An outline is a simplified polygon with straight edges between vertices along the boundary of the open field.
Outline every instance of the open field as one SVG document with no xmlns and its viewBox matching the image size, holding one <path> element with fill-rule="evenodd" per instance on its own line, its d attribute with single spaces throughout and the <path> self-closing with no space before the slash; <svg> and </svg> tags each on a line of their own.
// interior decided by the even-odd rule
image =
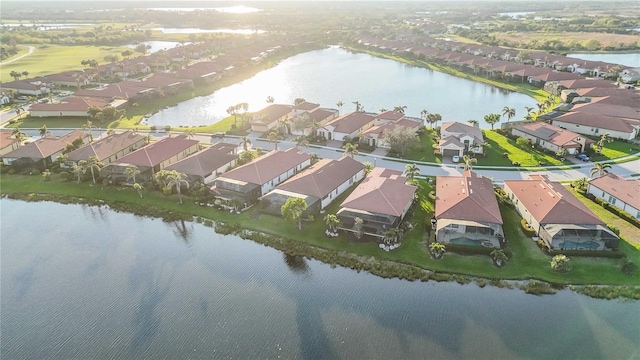
<svg viewBox="0 0 640 360">
<path fill-rule="evenodd" d="M 570 41 L 581 42 L 593 39 L 597 40 L 604 46 L 611 46 L 615 47 L 622 43 L 623 44 L 630 44 L 640 41 L 637 35 L 616 34 L 610 33 L 576 32 L 514 32 L 510 31 L 505 33 L 499 32 L 489 34 L 499 40 L 506 40 L 510 42 L 521 43 L 528 43 L 532 40 L 543 42 L 547 40 L 558 40 L 564 43 L 566 43 Z"/>
<path fill-rule="evenodd" d="M 58 73 L 71 70 L 81 70 L 83 67 L 80 62 L 85 59 L 95 59 L 102 65 L 104 62 L 103 58 L 108 55 L 120 55 L 123 50 L 132 50 L 127 47 L 95 46 L 47 45 L 34 45 L 35 49 L 32 54 L 10 63 L 2 66 L 0 74 L 0 81 L 5 82 L 14 80 L 9 74 L 13 71 L 21 72 L 25 71 L 29 71 L 29 78 L 33 77 Z"/>
</svg>

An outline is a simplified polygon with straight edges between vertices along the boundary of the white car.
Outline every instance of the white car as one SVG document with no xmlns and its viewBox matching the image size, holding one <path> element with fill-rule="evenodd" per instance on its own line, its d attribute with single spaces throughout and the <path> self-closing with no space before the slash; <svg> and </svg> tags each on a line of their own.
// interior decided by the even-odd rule
<svg viewBox="0 0 640 360">
<path fill-rule="evenodd" d="M 457 163 L 461 160 L 460 159 L 458 155 L 456 155 L 452 157 L 452 161 L 455 163 Z"/>
</svg>

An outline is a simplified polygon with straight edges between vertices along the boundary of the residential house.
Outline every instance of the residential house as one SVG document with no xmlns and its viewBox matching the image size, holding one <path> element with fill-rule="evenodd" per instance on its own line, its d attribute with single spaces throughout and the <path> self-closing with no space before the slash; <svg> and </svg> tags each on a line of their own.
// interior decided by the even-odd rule
<svg viewBox="0 0 640 360">
<path fill-rule="evenodd" d="M 91 81 L 90 77 L 81 70 L 74 70 L 60 73 L 42 76 L 41 78 L 44 83 L 54 84 L 58 87 L 64 87 L 75 88 L 79 89 L 83 86 L 89 85 Z"/>
<path fill-rule="evenodd" d="M 145 136 L 137 134 L 132 131 L 127 131 L 120 133 L 115 133 L 93 142 L 91 142 L 67 154 L 66 166 L 69 166 L 82 160 L 87 160 L 91 157 L 95 157 L 105 165 L 107 165 L 140 148 L 145 145 Z"/>
<path fill-rule="evenodd" d="M 587 150 L 594 141 L 584 136 L 562 128 L 542 122 L 534 122 L 514 127 L 510 130 L 513 136 L 526 138 L 533 144 L 553 152 L 558 152 L 561 148 L 566 149 L 568 154 L 574 154 L 581 153 Z"/>
<path fill-rule="evenodd" d="M 114 161 L 101 169 L 101 177 L 116 180 L 122 178 L 125 173 L 126 168 L 134 165 L 140 170 L 142 178 L 149 178 L 156 173 L 198 151 L 199 151 L 199 144 L 198 140 L 189 139 L 185 134 L 172 137 L 167 137 L 138 149 Z"/>
<path fill-rule="evenodd" d="M 12 151 L 17 149 L 21 145 L 18 141 L 13 135 L 11 130 L 0 129 L 0 157 L 2 157 L 6 154 Z"/>
<path fill-rule="evenodd" d="M 259 111 L 254 113 L 251 122 L 251 127 L 252 131 L 261 132 L 263 133 L 276 128 L 281 121 L 289 120 L 291 116 L 292 108 L 290 105 L 272 104 Z"/>
<path fill-rule="evenodd" d="M 606 225 L 606 224 L 565 188 L 561 184 L 551 182 L 545 175 L 529 175 L 530 180 L 504 180 L 504 190 L 514 204 L 517 211 L 535 231 L 538 237 L 551 249 L 568 250 L 601 250 L 617 248 L 619 239 Z"/>
<path fill-rule="evenodd" d="M 311 164 L 311 157 L 307 154 L 294 147 L 285 151 L 272 151 L 265 155 L 249 163 L 229 171 L 215 179 L 215 190 L 223 197 L 230 199 L 236 197 L 241 199 L 246 203 L 253 203 L 276 186 L 285 181 Z"/>
<path fill-rule="evenodd" d="M 190 182 L 200 182 L 204 184 L 208 184 L 231 167 L 236 166 L 238 155 L 238 145 L 221 142 L 219 142 L 186 158 L 166 167 L 165 170 L 174 170 L 186 174 Z"/>
<path fill-rule="evenodd" d="M 342 203 L 337 214 L 341 222 L 340 228 L 347 231 L 354 231 L 355 218 L 363 219 L 363 226 L 362 230 L 364 234 L 377 237 L 384 237 L 384 233 L 388 230 L 399 226 L 402 221 L 409 211 L 413 203 L 417 187 L 406 183 L 406 179 L 401 171 L 382 168 L 374 168 L 369 174 Z"/>
<path fill-rule="evenodd" d="M 43 170 L 49 165 L 53 163 L 63 152 L 64 148 L 75 140 L 79 138 L 84 142 L 88 140 L 89 135 L 81 130 L 76 130 L 59 137 L 50 134 L 20 147 L 3 155 L 2 159 L 4 165 L 12 165 L 18 167 L 36 167 Z"/>
<path fill-rule="evenodd" d="M 4 90 L 10 89 L 14 90 L 16 95 L 23 95 L 39 97 L 48 94 L 50 90 L 47 84 L 41 81 L 33 79 L 27 79 L 25 80 L 17 80 L 0 84 L 0 87 Z"/>
<path fill-rule="evenodd" d="M 350 187 L 364 178 L 365 173 L 363 164 L 345 155 L 340 160 L 323 159 L 277 186 L 262 197 L 261 202 L 266 210 L 280 215 L 281 207 L 289 198 L 303 198 L 307 204 L 306 214 L 316 214 L 325 208 L 334 200 Z"/>
<path fill-rule="evenodd" d="M 403 117 L 398 120 L 393 122 L 387 122 L 380 125 L 375 125 L 363 132 L 360 142 L 373 147 L 386 148 L 390 147 L 385 138 L 387 132 L 392 131 L 398 128 L 403 128 L 412 130 L 416 135 L 424 126 L 420 120 Z"/>
<path fill-rule="evenodd" d="M 640 179 L 625 179 L 613 173 L 608 173 L 597 178 L 590 180 L 588 185 L 587 192 L 626 212 L 637 219 L 640 219 Z"/>
<path fill-rule="evenodd" d="M 582 134 L 595 136 L 599 136 L 605 132 L 609 133 L 610 137 L 629 140 L 635 139 L 640 131 L 640 113 L 636 112 L 630 108 L 617 106 L 603 105 L 589 106 L 594 104 L 580 104 L 572 107 L 571 111 L 552 118 L 550 123 L 558 127 Z"/>
<path fill-rule="evenodd" d="M 360 112 L 352 112 L 334 119 L 327 123 L 317 131 L 319 135 L 329 140 L 343 141 L 347 138 L 352 139 L 373 126 L 376 115 L 370 113 Z"/>
<path fill-rule="evenodd" d="M 89 117 L 88 110 L 92 107 L 97 107 L 102 109 L 110 105 L 110 101 L 102 98 L 78 97 L 72 96 L 64 99 L 58 103 L 34 103 L 29 110 L 32 117 Z"/>
<path fill-rule="evenodd" d="M 174 74 L 180 78 L 193 80 L 192 81 L 197 84 L 209 84 L 219 80 L 222 76 L 224 69 L 224 67 L 214 62 L 208 61 L 201 61 L 179 70 Z"/>
<path fill-rule="evenodd" d="M 464 153 L 472 151 L 476 154 L 482 154 L 483 150 L 484 138 L 481 130 L 477 124 L 471 125 L 458 122 L 446 122 L 441 125 L 440 132 L 439 150 L 443 157 L 452 156 L 458 156 L 462 157 Z"/>
<path fill-rule="evenodd" d="M 465 171 L 462 176 L 440 176 L 436 177 L 435 225 L 436 241 L 447 244 L 500 248 L 504 241 L 503 222 L 491 179 L 480 176 L 471 171 Z"/>
<path fill-rule="evenodd" d="M 627 68 L 629 69 L 624 69 L 620 74 L 620 80 L 623 82 L 627 84 L 636 83 L 640 80 L 640 68 Z"/>
</svg>

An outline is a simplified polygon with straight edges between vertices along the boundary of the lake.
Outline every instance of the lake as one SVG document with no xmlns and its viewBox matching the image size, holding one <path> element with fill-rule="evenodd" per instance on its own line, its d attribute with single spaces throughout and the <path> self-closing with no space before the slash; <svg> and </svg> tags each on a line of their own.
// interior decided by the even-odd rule
<svg viewBox="0 0 640 360">
<path fill-rule="evenodd" d="M 152 53 L 163 50 L 168 50 L 181 45 L 181 42 L 171 41 L 144 41 L 146 42 L 141 42 L 137 44 L 128 44 L 127 46 L 134 49 L 140 44 L 148 46 L 148 53 Z M 183 43 L 186 45 L 190 44 L 190 42 Z"/>
<path fill-rule="evenodd" d="M 271 95 L 277 103 L 292 104 L 296 98 L 301 97 L 325 107 L 335 108 L 339 101 L 343 101 L 342 113 L 355 110 L 354 100 L 360 102 L 366 111 L 377 112 L 382 108 L 391 109 L 397 106 L 407 106 L 406 115 L 419 117 L 422 109 L 441 114 L 444 121 L 465 121 L 476 118 L 482 127 L 491 128 L 483 120 L 484 115 L 491 113 L 501 113 L 504 106 L 516 108 L 516 120 L 525 116 L 524 106 L 535 107 L 536 101 L 529 96 L 504 90 L 485 84 L 421 68 L 414 67 L 391 60 L 377 58 L 366 54 L 355 54 L 338 47 L 331 48 L 303 53 L 284 60 L 274 67 L 261 72 L 247 80 L 221 89 L 209 95 L 188 100 L 174 107 L 163 110 L 150 117 L 147 123 L 151 125 L 194 126 L 214 123 L 228 116 L 226 110 L 229 106 L 244 102 L 249 103 L 249 111 L 256 111 L 267 106 L 266 98 Z"/>
<path fill-rule="evenodd" d="M 417 282 L 379 278 L 367 273 L 327 265 L 317 261 L 283 255 L 280 251 L 232 236 L 217 235 L 213 229 L 194 223 L 171 223 L 115 212 L 104 206 L 66 205 L 48 202 L 30 203 L 2 198 L 1 237 L 2 338 L 0 355 L 3 359 L 134 358 L 342 359 L 513 358 L 559 359 L 592 358 L 630 359 L 639 357 L 640 302 L 596 300 L 564 290 L 555 295 L 533 296 L 520 291 L 453 283 Z"/>
<path fill-rule="evenodd" d="M 611 63 L 619 64 L 632 67 L 640 67 L 640 52 L 636 53 L 571 53 L 566 56 L 578 58 L 585 60 L 594 61 L 601 61 Z"/>
</svg>

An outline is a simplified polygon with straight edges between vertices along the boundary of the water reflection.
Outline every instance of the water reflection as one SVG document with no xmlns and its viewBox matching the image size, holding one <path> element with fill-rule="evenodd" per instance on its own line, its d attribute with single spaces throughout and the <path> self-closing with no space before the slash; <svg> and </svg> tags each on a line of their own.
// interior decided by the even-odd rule
<svg viewBox="0 0 640 360">
<path fill-rule="evenodd" d="M 303 256 L 291 255 L 283 252 L 283 255 L 285 263 L 293 273 L 301 274 L 305 274 L 309 272 L 309 267 L 304 257 Z"/>
</svg>

